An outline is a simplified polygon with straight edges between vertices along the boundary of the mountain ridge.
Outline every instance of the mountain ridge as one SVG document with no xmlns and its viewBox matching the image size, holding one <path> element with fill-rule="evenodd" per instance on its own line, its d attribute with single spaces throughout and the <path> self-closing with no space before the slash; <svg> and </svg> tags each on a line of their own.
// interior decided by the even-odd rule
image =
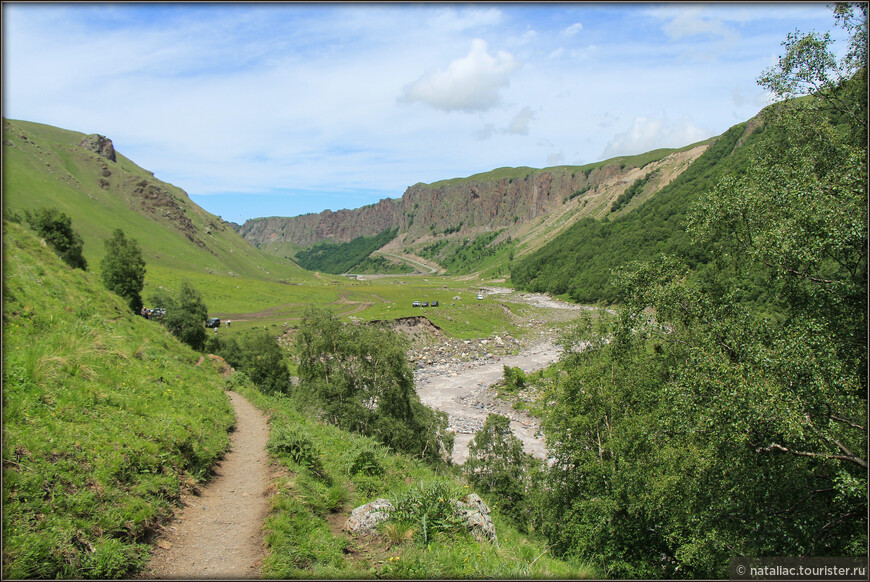
<svg viewBox="0 0 870 582">
<path fill-rule="evenodd" d="M 600 219 L 608 215 L 613 202 L 635 181 L 657 171 L 656 176 L 637 200 L 642 201 L 675 178 L 719 136 L 677 149 L 661 149 L 634 156 L 619 157 L 581 166 L 560 166 L 538 169 L 528 167 L 502 168 L 466 177 L 414 184 L 399 198 L 385 198 L 376 203 L 354 209 L 328 210 L 291 217 L 267 217 L 250 219 L 236 229 L 250 243 L 270 253 L 290 258 L 299 250 L 322 241 L 347 242 L 361 236 L 374 236 L 386 230 L 399 229 L 399 244 L 418 247 L 437 237 L 466 237 L 494 230 L 506 229 L 508 236 L 521 238 L 520 250 L 539 246 L 534 239 L 557 231 L 588 215 Z M 540 224 L 529 226 L 542 217 Z"/>
</svg>

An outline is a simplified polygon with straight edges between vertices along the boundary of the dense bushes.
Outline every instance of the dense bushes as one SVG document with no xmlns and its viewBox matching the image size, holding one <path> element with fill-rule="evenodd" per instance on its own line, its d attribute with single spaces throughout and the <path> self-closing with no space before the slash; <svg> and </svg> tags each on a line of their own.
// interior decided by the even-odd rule
<svg viewBox="0 0 870 582">
<path fill-rule="evenodd" d="M 25 218 L 29 224 L 46 243 L 50 245 L 70 267 L 87 270 L 87 262 L 83 255 L 83 241 L 80 235 L 71 227 L 71 218 L 53 207 L 39 209 L 33 212 L 25 211 Z"/>
<path fill-rule="evenodd" d="M 155 307 L 159 307 L 165 309 L 165 314 L 158 317 L 158 321 L 164 325 L 171 333 L 181 341 L 197 351 L 203 351 L 207 337 L 204 324 L 208 316 L 208 311 L 200 293 L 186 280 L 182 282 L 177 296 L 173 296 L 162 288 L 151 295 L 150 300 Z"/>
<path fill-rule="evenodd" d="M 264 330 L 257 330 L 227 338 L 212 336 L 206 344 L 207 351 L 223 358 L 238 371 L 243 373 L 261 390 L 267 394 L 280 393 L 289 394 L 291 390 L 291 379 L 286 360 L 286 354 L 273 336 Z"/>
<path fill-rule="evenodd" d="M 746 137 L 746 124 L 738 124 L 730 129 L 717 140 L 681 175 L 637 209 L 612 221 L 600 221 L 589 218 L 580 220 L 541 249 L 514 263 L 511 269 L 511 280 L 517 288 L 528 291 L 549 293 L 557 295 L 567 294 L 575 301 L 587 303 L 617 301 L 617 291 L 611 281 L 611 270 L 634 260 L 648 260 L 663 252 L 679 256 L 693 267 L 711 260 L 707 246 L 691 240 L 686 231 L 686 215 L 699 195 L 714 186 L 718 177 L 729 171 L 741 173 L 747 164 L 747 147 L 764 132 L 758 130 Z"/>
<path fill-rule="evenodd" d="M 620 305 L 618 315 L 595 330 L 591 321 L 566 340 L 566 349 L 590 340 L 596 343 L 581 353 L 569 351 L 561 363 L 563 373 L 544 398 L 549 405 L 543 425 L 555 459 L 542 488 L 546 497 L 543 530 L 556 553 L 593 559 L 613 578 L 726 577 L 730 558 L 737 556 L 867 556 L 867 429 L 863 420 L 867 415 L 867 226 L 866 79 L 862 70 L 833 84 L 820 80 L 829 73 L 816 65 L 836 61 L 824 39 L 813 35 L 793 35 L 786 43 L 787 57 L 761 80 L 772 91 L 810 80 L 821 92 L 803 99 L 783 101 L 766 111 L 767 130 L 746 150 L 751 156 L 705 193 L 686 220 L 688 239 L 708 245 L 717 261 L 693 265 L 684 257 L 666 256 L 630 263 L 613 274 Z M 834 8 L 857 13 L 860 31 L 853 49 L 866 56 L 866 5 Z M 860 95 L 858 105 L 835 96 Z"/>
<path fill-rule="evenodd" d="M 298 264 L 307 270 L 338 274 L 346 273 L 363 261 L 374 251 L 379 249 L 396 237 L 399 229 L 392 229 L 371 237 L 360 236 L 347 243 L 320 242 L 305 250 L 298 252 L 295 257 Z"/>
<path fill-rule="evenodd" d="M 436 411 L 422 404 L 415 390 L 413 375 L 405 353 L 405 346 L 392 330 L 366 325 L 345 325 L 329 312 L 321 309 L 311 308 L 305 313 L 297 335 L 300 385 L 299 391 L 313 396 L 324 418 L 329 422 L 344 429 L 375 437 L 388 446 L 415 456 L 435 461 L 450 457 L 453 441 L 452 434 L 447 432 L 446 413 Z"/>
</svg>

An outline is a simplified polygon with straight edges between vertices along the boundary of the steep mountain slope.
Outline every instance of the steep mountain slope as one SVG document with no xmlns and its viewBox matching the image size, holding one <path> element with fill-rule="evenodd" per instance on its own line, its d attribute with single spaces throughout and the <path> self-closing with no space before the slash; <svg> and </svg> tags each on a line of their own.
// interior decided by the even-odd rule
<svg viewBox="0 0 870 582">
<path fill-rule="evenodd" d="M 84 134 L 35 123 L 3 119 L 3 200 L 5 213 L 17 214 L 44 206 L 54 206 L 71 217 L 73 226 L 85 240 L 84 253 L 90 265 L 97 266 L 104 253 L 103 241 L 118 227 L 140 243 L 150 273 L 160 279 L 163 270 L 268 280 L 309 278 L 308 274 L 293 263 L 261 252 L 247 243 L 222 219 L 205 211 L 190 200 L 184 191 L 155 177 L 115 150 L 112 141 L 102 136 Z"/>
<path fill-rule="evenodd" d="M 384 250 L 414 258 L 414 251 L 441 239 L 458 239 L 503 229 L 504 237 L 518 238 L 517 252 L 521 254 L 539 246 L 549 237 L 583 217 L 602 218 L 610 213 L 613 202 L 639 178 L 649 177 L 647 185 L 631 204 L 619 209 L 619 213 L 627 212 L 684 171 L 706 149 L 707 141 L 677 150 L 663 149 L 636 156 L 615 158 L 583 166 L 563 166 L 541 169 L 527 168 L 503 168 L 467 177 L 411 186 L 400 199 L 384 199 L 377 203 L 353 210 L 328 211 L 294 217 L 275 217 L 252 219 L 239 227 L 239 232 L 252 244 L 269 252 L 286 256 L 320 241 L 347 242 L 361 236 L 373 236 L 387 230 L 398 229 L 399 237 Z"/>
<path fill-rule="evenodd" d="M 534 252 L 515 262 L 511 268 L 511 280 L 518 289 L 568 295 L 579 302 L 615 301 L 615 290 L 609 285 L 611 271 L 631 261 L 648 260 L 661 253 L 679 255 L 694 268 L 711 260 L 706 247 L 695 245 L 686 231 L 686 220 L 692 205 L 702 193 L 713 187 L 720 177 L 727 172 L 741 172 L 745 166 L 749 147 L 764 130 L 759 116 L 747 122 L 736 125 L 714 140 L 705 152 L 674 180 L 634 211 L 607 221 L 581 220 Z"/>
</svg>

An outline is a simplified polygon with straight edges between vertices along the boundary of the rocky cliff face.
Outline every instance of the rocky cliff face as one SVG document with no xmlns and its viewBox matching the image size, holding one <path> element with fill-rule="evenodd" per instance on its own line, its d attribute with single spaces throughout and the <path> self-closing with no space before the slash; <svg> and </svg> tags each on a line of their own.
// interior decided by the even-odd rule
<svg viewBox="0 0 870 582">
<path fill-rule="evenodd" d="M 326 210 L 318 214 L 306 214 L 290 218 L 280 217 L 271 217 L 248 220 L 237 229 L 246 240 L 254 245 L 277 240 L 307 246 L 323 240 L 331 240 L 335 242 L 347 242 L 361 236 L 372 236 L 396 227 L 400 200 L 392 199 L 384 199 L 377 203 L 352 210 L 340 210 L 336 212 Z"/>
<path fill-rule="evenodd" d="M 565 200 L 574 193 L 612 179 L 625 171 L 617 164 L 594 169 L 587 173 L 579 169 L 528 170 L 524 175 L 496 178 L 485 175 L 479 179 L 470 178 L 440 182 L 431 185 L 417 184 L 407 189 L 401 199 L 384 199 L 376 204 L 352 210 L 329 211 L 292 217 L 273 217 L 248 220 L 239 229 L 240 234 L 253 245 L 279 240 L 305 246 L 324 240 L 346 242 L 360 236 L 371 236 L 395 227 L 412 239 L 434 233 L 455 232 L 462 233 L 476 230 L 507 227 L 533 219 L 563 205 Z"/>
</svg>

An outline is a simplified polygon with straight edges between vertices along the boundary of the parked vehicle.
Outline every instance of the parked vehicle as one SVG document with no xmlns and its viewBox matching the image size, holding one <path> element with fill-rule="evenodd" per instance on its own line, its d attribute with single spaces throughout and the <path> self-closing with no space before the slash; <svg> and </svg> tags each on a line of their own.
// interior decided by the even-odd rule
<svg viewBox="0 0 870 582">
<path fill-rule="evenodd" d="M 483 295 L 482 294 L 478 294 L 477 297 L 478 300 L 482 300 L 483 299 Z"/>
<path fill-rule="evenodd" d="M 439 306 L 439 302 L 436 300 L 435 300 L 431 302 L 431 306 L 434 307 L 435 307 Z"/>
<path fill-rule="evenodd" d="M 205 326 L 209 328 L 216 328 L 220 327 L 220 319 L 218 318 L 211 318 L 206 321 Z"/>
<path fill-rule="evenodd" d="M 413 301 L 412 306 L 415 307 L 419 307 L 421 306 L 421 302 L 419 301 Z"/>
<path fill-rule="evenodd" d="M 422 307 L 428 307 L 429 305 L 429 303 L 424 301 L 423 303 L 422 301 Z"/>
</svg>

